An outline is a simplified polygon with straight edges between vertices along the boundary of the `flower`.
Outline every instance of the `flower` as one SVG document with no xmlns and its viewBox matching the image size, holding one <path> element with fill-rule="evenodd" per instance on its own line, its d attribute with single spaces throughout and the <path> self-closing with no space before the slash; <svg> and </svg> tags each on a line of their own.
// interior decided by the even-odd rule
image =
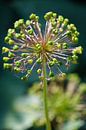
<svg viewBox="0 0 86 130">
<path fill-rule="evenodd" d="M 61 70 L 61 66 L 63 65 L 67 67 L 69 67 L 70 63 L 77 63 L 78 55 L 82 53 L 82 48 L 81 46 L 77 47 L 75 47 L 72 45 L 78 42 L 79 31 L 78 33 L 77 29 L 74 24 L 69 24 L 69 20 L 60 15 L 59 14 L 57 18 L 57 14 L 52 12 L 49 12 L 44 15 L 44 19 L 46 20 L 46 24 L 45 26 L 44 33 L 41 29 L 41 26 L 39 22 L 39 17 L 35 14 L 31 14 L 29 20 L 28 19 L 25 23 L 24 20 L 25 19 L 20 19 L 14 23 L 14 28 L 12 29 L 8 29 L 8 33 L 6 37 L 5 38 L 5 42 L 11 46 L 10 48 L 4 47 L 2 49 L 2 53 L 7 53 L 7 57 L 3 57 L 4 64 L 4 68 L 6 69 L 10 69 L 17 73 L 21 73 L 24 74 L 22 78 L 21 76 L 21 79 L 26 79 L 31 75 L 32 71 L 38 63 L 38 69 L 36 70 L 41 80 L 43 77 L 43 71 L 42 67 L 43 59 L 44 57 L 46 59 L 47 73 L 47 78 L 54 76 L 54 72 L 57 72 L 59 74 L 65 76 L 65 72 L 64 74 Z"/>
</svg>

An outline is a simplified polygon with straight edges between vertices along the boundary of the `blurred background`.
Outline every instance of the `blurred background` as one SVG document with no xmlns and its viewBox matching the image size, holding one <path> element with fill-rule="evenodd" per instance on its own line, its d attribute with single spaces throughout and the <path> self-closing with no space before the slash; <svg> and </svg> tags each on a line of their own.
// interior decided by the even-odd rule
<svg viewBox="0 0 86 130">
<path fill-rule="evenodd" d="M 82 0 L 0 0 L 0 48 L 5 45 L 4 40 L 5 35 L 6 37 L 7 31 L 8 29 L 13 27 L 13 23 L 20 18 L 28 19 L 30 14 L 32 13 L 36 13 L 39 17 L 40 15 L 40 20 L 44 27 L 44 23 L 43 16 L 46 12 L 51 11 L 57 12 L 59 14 L 64 16 L 65 17 L 69 18 L 70 22 L 75 24 L 77 26 L 79 33 L 80 31 L 79 44 L 84 48 L 83 53 L 80 57 L 79 59 L 79 63 L 76 65 L 72 65 L 68 72 L 69 73 L 76 73 L 79 75 L 80 79 L 80 81 L 85 83 L 86 81 L 86 1 Z M 20 79 L 11 72 L 5 71 L 3 69 L 2 55 L 0 55 L 0 126 L 0 130 L 24 130 L 26 130 L 31 126 L 27 125 L 24 127 L 17 127 L 18 123 L 16 126 L 17 119 L 21 125 L 21 119 L 19 115 L 15 114 L 15 111 L 13 111 L 13 103 L 18 99 L 21 97 L 24 97 L 27 93 L 28 87 L 32 86 L 32 84 L 33 84 L 38 81 L 38 80 L 35 75 L 35 74 L 26 82 L 21 81 Z M 6 123 L 12 121 L 10 127 L 8 125 L 6 129 Z M 82 127 L 82 130 L 86 130 L 86 127 Z M 11 128 L 12 125 L 15 126 L 14 129 Z M 0 50 L 0 54 L 1 54 L 1 48 Z M 32 130 L 33 130 L 33 128 L 29 128 Z M 15 119 L 13 118 L 14 116 L 15 118 Z M 15 120 L 16 118 L 16 122 Z"/>
</svg>

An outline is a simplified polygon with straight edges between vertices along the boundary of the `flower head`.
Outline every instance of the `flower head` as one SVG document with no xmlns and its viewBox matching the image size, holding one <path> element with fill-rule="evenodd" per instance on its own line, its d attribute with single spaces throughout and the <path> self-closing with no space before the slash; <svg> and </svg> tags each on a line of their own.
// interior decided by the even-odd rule
<svg viewBox="0 0 86 130">
<path fill-rule="evenodd" d="M 21 76 L 21 79 L 26 79 L 31 75 L 32 71 L 37 64 L 38 64 L 38 69 L 36 70 L 41 79 L 42 79 L 42 72 L 43 74 L 42 66 L 43 58 L 47 59 L 46 60 L 47 72 L 47 77 L 51 77 L 55 74 L 54 73 L 53 69 L 55 68 L 57 73 L 64 75 L 66 75 L 61 71 L 60 66 L 63 65 L 69 68 L 70 63 L 76 63 L 76 62 L 78 58 L 78 54 L 81 54 L 82 52 L 82 48 L 81 46 L 77 47 L 73 47 L 73 44 L 78 42 L 78 39 L 79 33 L 76 28 L 74 24 L 69 24 L 69 20 L 60 15 L 58 17 L 57 14 L 52 12 L 49 12 L 44 15 L 44 19 L 46 20 L 46 24 L 45 26 L 44 33 L 41 29 L 41 26 L 39 22 L 39 17 L 35 14 L 31 14 L 29 20 L 28 19 L 25 23 L 23 19 L 20 19 L 14 23 L 14 27 L 13 29 L 9 29 L 8 32 L 7 36 L 5 38 L 5 42 L 10 45 L 10 48 L 4 47 L 2 49 L 2 53 L 7 53 L 7 57 L 3 57 L 4 64 L 4 68 L 6 69 L 10 69 L 16 72 L 16 73 L 20 73 L 24 74 L 22 78 Z"/>
</svg>

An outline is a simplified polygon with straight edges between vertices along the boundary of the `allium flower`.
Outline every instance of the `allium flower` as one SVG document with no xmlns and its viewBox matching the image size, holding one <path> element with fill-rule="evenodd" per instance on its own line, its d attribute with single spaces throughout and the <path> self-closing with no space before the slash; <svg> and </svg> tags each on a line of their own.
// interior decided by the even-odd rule
<svg viewBox="0 0 86 130">
<path fill-rule="evenodd" d="M 39 18 L 36 14 L 32 14 L 30 15 L 30 19 L 25 22 L 23 21 L 25 20 L 21 19 L 15 22 L 14 25 L 14 29 L 9 29 L 8 32 L 7 36 L 5 38 L 5 42 L 11 46 L 10 48 L 4 47 L 2 49 L 2 53 L 7 53 L 7 57 L 3 57 L 4 62 L 4 68 L 6 69 L 10 69 L 16 72 L 16 73 L 20 73 L 24 74 L 22 78 L 21 76 L 21 79 L 26 79 L 31 75 L 32 71 L 35 67 L 37 64 L 38 69 L 36 70 L 39 75 L 39 76 L 42 80 L 43 76 L 43 71 L 42 64 L 44 57 L 46 61 L 47 71 L 47 78 L 52 77 L 54 74 L 56 72 L 60 74 L 64 75 L 66 74 L 61 71 L 61 66 L 63 65 L 67 67 L 69 67 L 70 63 L 76 63 L 76 62 L 78 58 L 78 54 L 81 54 L 82 52 L 82 48 L 81 46 L 77 47 L 73 47 L 72 43 L 73 44 L 78 42 L 78 37 L 79 33 L 74 25 L 75 24 L 69 24 L 69 20 L 60 15 L 57 18 L 57 14 L 52 12 L 49 12 L 45 14 L 44 18 L 46 21 L 46 23 L 44 31 L 41 30 L 41 26 L 39 22 Z M 54 70 L 55 68 L 55 72 Z"/>
</svg>

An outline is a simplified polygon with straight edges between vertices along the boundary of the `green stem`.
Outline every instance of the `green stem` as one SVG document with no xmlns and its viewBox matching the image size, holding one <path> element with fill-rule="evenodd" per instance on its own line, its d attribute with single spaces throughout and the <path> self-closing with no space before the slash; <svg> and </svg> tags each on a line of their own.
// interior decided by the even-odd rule
<svg viewBox="0 0 86 130">
<path fill-rule="evenodd" d="M 45 111 L 46 123 L 46 130 L 51 130 L 51 125 L 49 119 L 48 110 L 47 97 L 47 86 L 46 73 L 46 61 L 44 57 L 43 62 L 43 78 L 44 76 L 43 84 L 43 88 L 44 102 L 44 107 Z"/>
</svg>

